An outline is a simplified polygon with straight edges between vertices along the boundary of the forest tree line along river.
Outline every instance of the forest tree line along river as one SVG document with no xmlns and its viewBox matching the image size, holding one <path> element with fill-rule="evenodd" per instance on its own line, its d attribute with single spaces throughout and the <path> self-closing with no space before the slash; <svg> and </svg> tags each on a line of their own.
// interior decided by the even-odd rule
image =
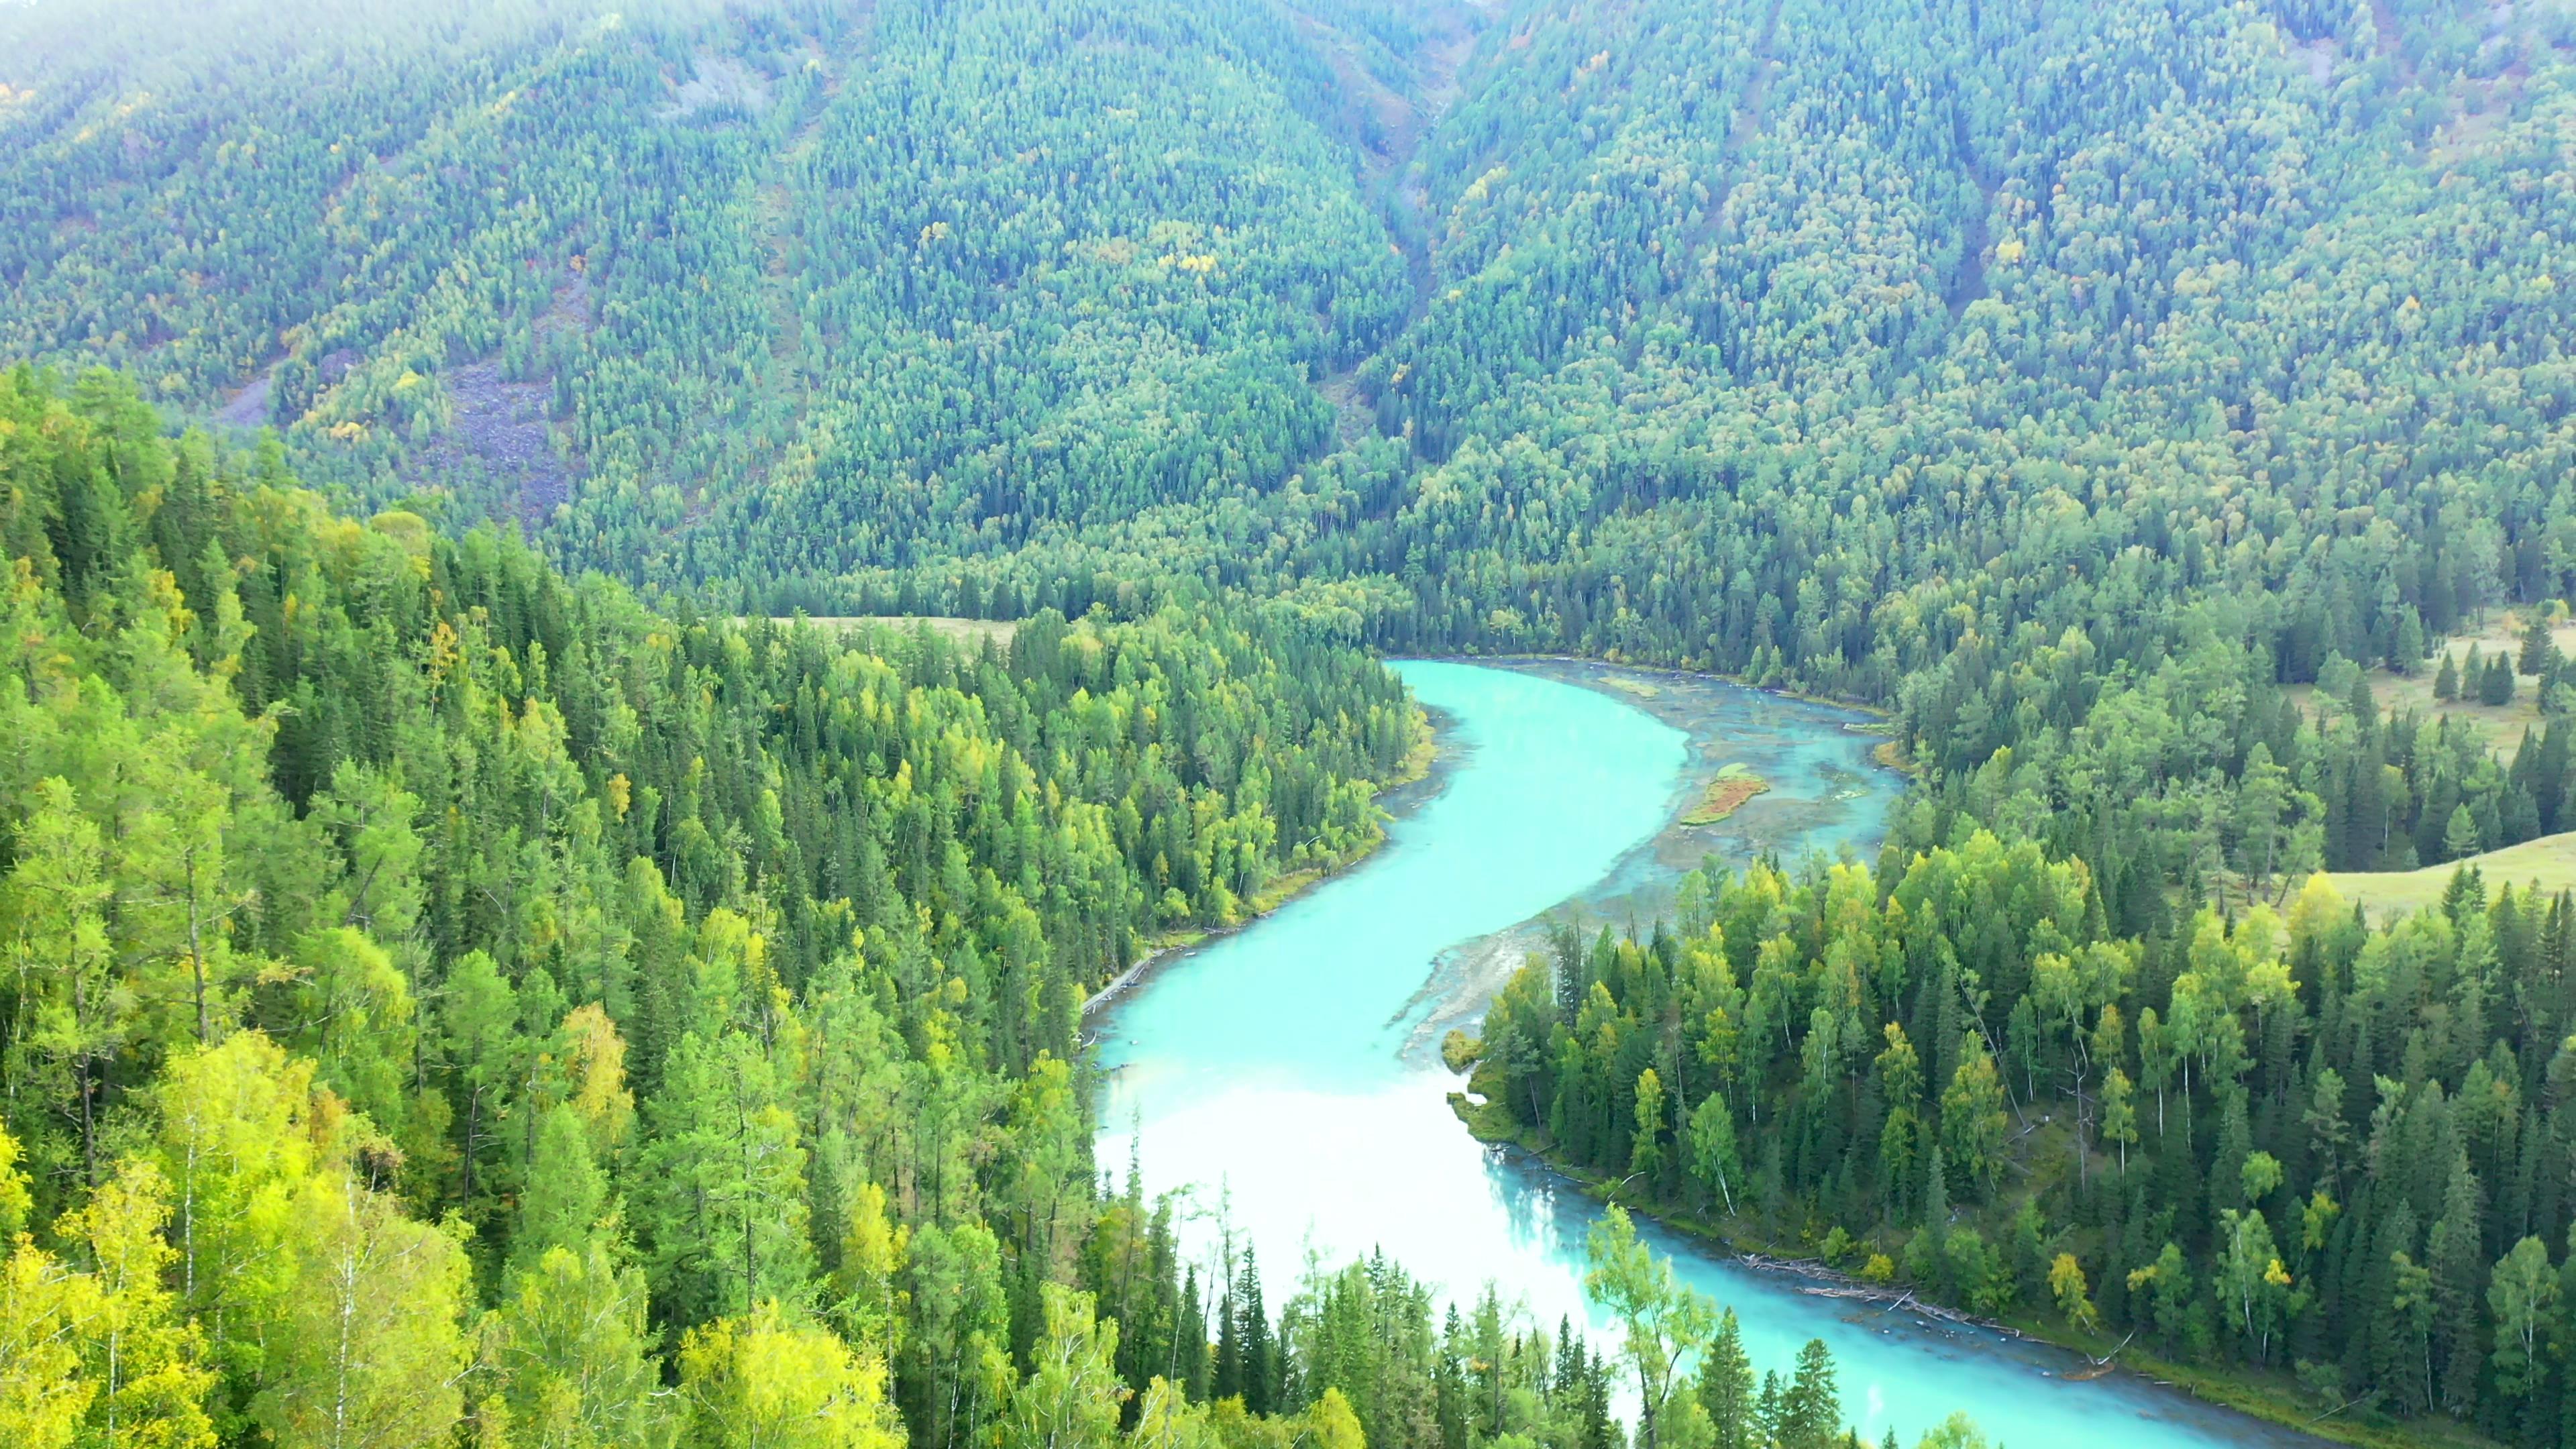
<svg viewBox="0 0 2576 1449">
<path fill-rule="evenodd" d="M 1192 1186 L 1191 1251 L 1211 1260 L 1220 1234 L 1255 1248 L 1276 1281 L 1313 1256 L 1332 1266 L 1377 1249 L 1462 1299 L 1491 1279 L 1541 1325 L 1589 1321 L 1600 1346 L 1612 1341 L 1581 1293 L 1583 1239 L 1599 1206 L 1539 1164 L 1476 1143 L 1446 1104 L 1459 1082 L 1437 1060 L 1439 1033 L 1472 1020 L 1532 940 L 1527 923 L 1559 909 L 1591 922 L 1649 929 L 1674 879 L 1707 852 L 1734 863 L 1755 854 L 1874 853 L 1901 782 L 1873 766 L 1853 715 L 1700 678 L 1633 674 L 1580 663 L 1497 667 L 1411 660 L 1395 667 L 1442 723 L 1442 758 L 1430 778 L 1389 801 L 1398 815 L 1379 854 L 1242 931 L 1170 960 L 1100 1012 L 1102 1163 L 1138 1163 L 1149 1191 Z M 1892 1426 L 1906 1443 L 1954 1410 L 1969 1409 L 1992 1438 L 2011 1445 L 2116 1444 L 2144 1449 L 2316 1442 L 2121 1375 L 2080 1383 L 2061 1376 L 2084 1361 L 2053 1349 L 1806 1294 L 1649 1223 L 1640 1229 L 1694 1287 L 1738 1312 L 1756 1368 L 1786 1370 L 1800 1343 L 1822 1337 L 1839 1361 L 1846 1416 L 1874 1443 Z M 1713 826 L 1678 826 L 1682 806 L 1727 764 L 1759 773 L 1772 788 Z"/>
</svg>

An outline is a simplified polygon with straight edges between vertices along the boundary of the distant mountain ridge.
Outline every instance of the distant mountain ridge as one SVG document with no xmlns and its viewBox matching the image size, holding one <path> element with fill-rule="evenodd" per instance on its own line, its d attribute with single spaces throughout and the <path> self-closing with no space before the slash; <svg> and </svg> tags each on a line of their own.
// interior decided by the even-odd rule
<svg viewBox="0 0 2576 1449">
<path fill-rule="evenodd" d="M 1986 638 L 2255 582 L 2293 680 L 2333 654 L 2387 656 L 2411 611 L 2420 629 L 2576 582 L 2576 523 L 2561 500 L 2569 375 L 2568 12 L 2554 7 L 1735 3 L 1405 8 L 1369 0 L 978 4 L 464 6 L 430 19 L 322 6 L 262 21 L 219 8 L 173 40 L 146 6 L 67 34 L 58 6 L 17 11 L 0 70 L 0 353 L 127 367 L 160 399 L 239 423 L 275 422 L 305 475 L 450 518 L 518 518 L 562 561 L 784 612 L 1076 610 L 1122 581 L 1183 577 L 1306 593 L 1391 644 L 1612 649 L 1878 698 L 1954 642 L 1924 622 L 1965 608 Z M 275 65 L 193 66 L 190 35 Z"/>
</svg>

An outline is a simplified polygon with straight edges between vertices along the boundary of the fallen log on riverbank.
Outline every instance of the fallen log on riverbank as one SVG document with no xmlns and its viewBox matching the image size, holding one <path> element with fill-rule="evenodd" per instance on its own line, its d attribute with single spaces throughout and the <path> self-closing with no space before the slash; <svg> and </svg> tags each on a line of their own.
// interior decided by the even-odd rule
<svg viewBox="0 0 2576 1449">
<path fill-rule="evenodd" d="M 1738 1254 L 1736 1260 L 1753 1269 L 1809 1280 L 1794 1290 L 1810 1296 L 1880 1304 L 1884 1311 L 1906 1310 L 1924 1317 L 1958 1325 L 2023 1337 L 2017 1329 L 1919 1298 L 1913 1290 L 1870 1283 L 1811 1260 L 1776 1258 L 1757 1253 Z"/>
</svg>

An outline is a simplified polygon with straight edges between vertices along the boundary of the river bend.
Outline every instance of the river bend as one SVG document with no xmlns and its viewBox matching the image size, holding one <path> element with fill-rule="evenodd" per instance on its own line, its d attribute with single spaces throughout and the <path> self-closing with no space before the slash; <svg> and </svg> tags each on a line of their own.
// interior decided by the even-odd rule
<svg viewBox="0 0 2576 1449">
<path fill-rule="evenodd" d="M 1491 1278 L 1547 1327 L 1567 1315 L 1613 1342 L 1580 1290 L 1582 1242 L 1598 1206 L 1540 1165 L 1472 1140 L 1445 1102 L 1459 1084 L 1437 1061 L 1437 1035 L 1472 1020 L 1531 939 L 1530 922 L 1552 911 L 1648 925 L 1674 877 L 1704 853 L 1739 862 L 1757 851 L 1874 854 L 1901 782 L 1871 764 L 1854 716 L 1713 681 L 1573 665 L 1497 667 L 1411 660 L 1395 666 L 1441 724 L 1441 762 L 1431 778 L 1397 796 L 1387 844 L 1368 860 L 1250 926 L 1165 962 L 1098 1014 L 1103 1164 L 1139 1163 L 1150 1191 L 1190 1184 L 1197 1209 L 1184 1240 L 1208 1257 L 1221 1227 L 1255 1246 L 1280 1292 L 1310 1254 L 1334 1265 L 1376 1248 L 1463 1299 Z M 2054 1349 L 1809 1295 L 1641 1222 L 1692 1285 L 1737 1311 L 1757 1369 L 1786 1369 L 1803 1341 L 1821 1336 L 1836 1353 L 1847 1415 L 1873 1444 L 1891 1426 L 1906 1443 L 1955 1409 L 1968 1408 L 1991 1437 L 2012 1445 L 2116 1444 L 2136 1449 L 2317 1443 L 2124 1375 L 2080 1382 L 2062 1376 L 2083 1361 Z M 1774 785 L 1727 821 L 1694 830 L 1675 825 L 1684 799 L 1725 763 L 1744 763 Z"/>
</svg>

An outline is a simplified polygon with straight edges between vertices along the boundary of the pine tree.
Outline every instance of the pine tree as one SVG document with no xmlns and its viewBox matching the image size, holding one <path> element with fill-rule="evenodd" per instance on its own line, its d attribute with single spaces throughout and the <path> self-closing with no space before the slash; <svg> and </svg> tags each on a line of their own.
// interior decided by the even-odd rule
<svg viewBox="0 0 2576 1449">
<path fill-rule="evenodd" d="M 470 1216 L 481 1214 L 500 1189 L 494 1173 L 506 1160 L 500 1126 L 521 1081 L 522 1042 L 518 1030 L 519 1009 L 515 991 L 486 952 L 470 952 L 450 971 L 440 1012 L 440 1047 L 452 1078 L 450 1097 L 460 1105 L 456 1121 L 461 1178 L 460 1195 Z"/>
<path fill-rule="evenodd" d="M 2459 860 L 2481 853 L 2482 846 L 2476 822 L 2466 805 L 2462 804 L 2453 808 L 2444 830 L 2441 847 L 2446 860 Z"/>
<path fill-rule="evenodd" d="M 2550 666 L 2555 649 L 2547 623 L 2541 611 L 2534 609 L 2522 636 L 2515 668 L 2519 674 L 2537 676 L 2544 674 Z"/>
<path fill-rule="evenodd" d="M 726 1313 L 747 1314 L 765 1300 L 798 1301 L 812 1275 L 803 1151 L 795 1118 L 781 1102 L 773 1067 L 755 1039 L 730 1032 L 710 1045 L 685 1036 L 668 1063 L 667 1078 L 647 1114 L 654 1131 L 637 1185 L 638 1226 L 647 1245 L 657 1287 L 678 1322 L 703 1322 Z"/>
<path fill-rule="evenodd" d="M 2401 1250 L 2390 1254 L 2388 1313 L 2378 1320 L 2380 1382 L 2392 1390 L 2392 1405 L 2402 1414 L 2422 1413 L 2438 1402 L 2433 1377 L 2435 1325 L 2439 1304 L 2433 1274 Z"/>
<path fill-rule="evenodd" d="M 1208 1343 L 1206 1309 L 1193 1265 L 1186 1270 L 1174 1342 L 1174 1362 L 1168 1377 L 1181 1387 L 1191 1402 L 1206 1403 L 1214 1398 L 1212 1383 L 1213 1362 Z"/>
<path fill-rule="evenodd" d="M 1702 1359 L 1697 1386 L 1698 1399 L 1714 1430 L 1714 1449 L 1752 1449 L 1755 1383 L 1753 1370 L 1744 1349 L 1738 1320 L 1732 1308 L 1723 1311 L 1709 1346 Z"/>
<path fill-rule="evenodd" d="M 1580 1442 L 1584 1449 L 1620 1449 L 1625 1440 L 1611 1415 L 1613 1369 L 1610 1354 L 1599 1354 L 1591 1356 L 1585 1367 L 1582 1386 Z"/>
<path fill-rule="evenodd" d="M 1776 1371 L 1766 1370 L 1763 1374 L 1754 1414 L 1756 1428 L 1754 1444 L 1770 1449 L 1780 1444 L 1785 1408 L 1784 1384 Z"/>
<path fill-rule="evenodd" d="M 2426 643 L 2419 613 L 2410 605 L 2401 610 L 2398 627 L 2394 634 L 2388 664 L 2392 672 L 2410 676 L 2423 660 Z"/>
<path fill-rule="evenodd" d="M 926 1222 L 915 1229 L 909 1245 L 902 1288 L 915 1310 L 902 1346 L 898 1379 L 904 1417 L 923 1444 L 961 1445 L 985 1442 L 1007 1400 L 1011 1321 L 1001 1245 L 987 1224 L 971 1221 L 949 1228 Z"/>
<path fill-rule="evenodd" d="M 1440 1449 L 1469 1449 L 1471 1438 L 1471 1391 L 1467 1382 L 1465 1327 L 1454 1300 L 1447 1309 L 1434 1366 L 1434 1415 Z M 1500 1432 L 1499 1422 L 1483 1416 L 1483 1395 L 1477 1394 L 1474 1410 L 1481 1421 L 1472 1427 L 1484 1433 Z M 1499 1386 L 1502 1366 L 1496 1360 L 1484 1360 L 1487 1376 Z"/>
<path fill-rule="evenodd" d="M 2487 667 L 2482 677 L 2479 693 L 2480 704 L 2499 708 L 2512 702 L 2516 688 L 2516 678 L 2510 660 L 2498 653 Z"/>
<path fill-rule="evenodd" d="M 1242 1322 L 1235 1293 L 1228 1291 L 1220 1295 L 1217 1303 L 1218 1335 L 1213 1355 L 1211 1380 L 1207 1393 L 1209 1399 L 1216 1401 L 1242 1397 L 1244 1393 L 1244 1366 Z"/>
<path fill-rule="evenodd" d="M 1834 1364 L 1830 1351 L 1821 1339 L 1811 1339 L 1799 1350 L 1791 1381 L 1781 1396 L 1776 1439 L 1780 1449 L 1831 1449 L 1841 1434 L 1839 1398 Z"/>
<path fill-rule="evenodd" d="M 1274 1341 L 1264 1302 L 1256 1258 L 1252 1250 L 1247 1248 L 1237 1286 L 1240 1319 L 1241 1369 L 1242 1396 L 1247 1410 L 1255 1414 L 1269 1414 L 1277 1407 L 1278 1365 Z"/>
<path fill-rule="evenodd" d="M 2458 700 L 2460 693 L 2460 672 L 2452 654 L 2446 649 L 2443 653 L 2436 675 L 2433 688 L 2434 695 L 2437 700 L 2446 702 Z"/>
<path fill-rule="evenodd" d="M 2443 1196 L 2444 1211 L 2428 1238 L 2426 1269 L 2430 1271 L 2438 1311 L 2434 1326 L 2434 1346 L 2442 1367 L 2439 1378 L 2441 1402 L 2454 1416 L 2466 1416 L 2475 1408 L 2481 1367 L 2477 1312 L 2488 1278 L 2482 1250 L 2484 1192 L 2463 1151 L 2455 1158 Z"/>
<path fill-rule="evenodd" d="M 1572 1328 L 1570 1316 L 1561 1316 L 1555 1339 L 1555 1360 L 1551 1375 L 1551 1391 L 1561 1412 L 1578 1413 L 1587 1391 L 1589 1373 L 1584 1337 Z"/>
<path fill-rule="evenodd" d="M 592 1160 L 587 1129 L 571 1107 L 559 1104 L 545 1112 L 528 1180 L 520 1196 L 518 1221 L 510 1242 L 511 1262 L 523 1269 L 533 1267 L 552 1250 L 563 1249 L 580 1255 L 591 1244 L 609 1209 L 608 1179 Z"/>
</svg>

